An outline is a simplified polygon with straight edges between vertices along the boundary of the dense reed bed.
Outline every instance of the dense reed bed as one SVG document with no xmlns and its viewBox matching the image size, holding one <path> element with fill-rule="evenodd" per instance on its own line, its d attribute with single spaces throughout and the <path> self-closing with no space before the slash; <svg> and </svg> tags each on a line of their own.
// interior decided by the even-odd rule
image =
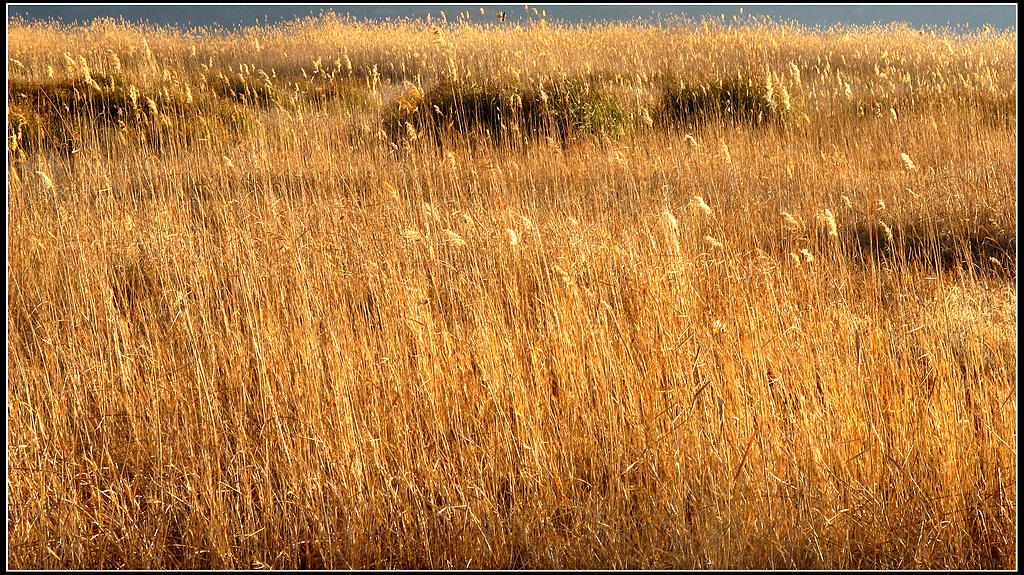
<svg viewBox="0 0 1024 575">
<path fill-rule="evenodd" d="M 20 568 L 1016 568 L 1016 96 L 1016 32 L 922 32 L 894 26 L 813 31 L 771 23 L 473 24 L 460 20 L 365 23 L 330 17 L 234 33 L 143 27 L 104 21 L 76 27 L 8 22 L 8 567 Z"/>
</svg>

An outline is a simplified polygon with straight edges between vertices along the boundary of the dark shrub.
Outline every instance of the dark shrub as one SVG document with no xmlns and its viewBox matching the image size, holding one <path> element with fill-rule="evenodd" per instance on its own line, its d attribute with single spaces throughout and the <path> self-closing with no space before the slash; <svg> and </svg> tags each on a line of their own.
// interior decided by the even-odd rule
<svg viewBox="0 0 1024 575">
<path fill-rule="evenodd" d="M 973 265 L 977 270 L 1000 276 L 1016 276 L 1016 239 L 1015 230 L 979 221 L 961 221 L 956 223 L 936 221 L 914 221 L 896 222 L 884 226 L 877 222 L 858 222 L 847 232 L 845 241 L 855 260 L 895 260 L 902 264 L 915 263 L 930 268 L 953 269 Z"/>
<path fill-rule="evenodd" d="M 163 146 L 177 126 L 185 124 L 199 114 L 199 106 L 189 102 L 185 95 L 166 89 L 140 89 L 112 77 L 92 76 L 90 82 L 84 79 L 31 81 L 15 80 L 8 83 L 9 103 L 8 135 L 17 137 L 19 146 L 27 152 L 42 148 L 69 151 L 81 147 L 82 134 L 90 132 L 110 141 L 117 140 L 117 134 L 130 138 L 140 137 L 143 141 Z"/>
<path fill-rule="evenodd" d="M 442 136 L 459 134 L 490 138 L 495 141 L 524 143 L 531 138 L 550 137 L 567 142 L 583 134 L 603 134 L 616 135 L 621 131 L 624 114 L 618 103 L 593 83 L 582 79 L 543 82 L 540 86 L 523 87 L 506 84 L 484 84 L 468 82 L 444 82 L 423 93 L 410 84 L 403 95 L 386 111 L 383 123 L 384 131 L 394 140 L 408 139 L 426 134 L 440 144 Z"/>
<path fill-rule="evenodd" d="M 288 95 L 283 93 L 268 81 L 262 81 L 255 78 L 248 82 L 235 74 L 226 75 L 221 73 L 210 84 L 211 91 L 218 97 L 229 99 L 244 105 L 266 108 L 278 105 L 290 109 L 294 109 L 294 103 Z"/>
<path fill-rule="evenodd" d="M 781 111 L 770 98 L 767 88 L 763 85 L 737 78 L 729 80 L 716 80 L 698 84 L 690 84 L 677 81 L 668 83 L 663 90 L 660 107 L 663 118 L 674 124 L 693 125 L 711 122 L 726 122 L 758 125 L 768 123 L 780 122 L 783 118 Z"/>
</svg>

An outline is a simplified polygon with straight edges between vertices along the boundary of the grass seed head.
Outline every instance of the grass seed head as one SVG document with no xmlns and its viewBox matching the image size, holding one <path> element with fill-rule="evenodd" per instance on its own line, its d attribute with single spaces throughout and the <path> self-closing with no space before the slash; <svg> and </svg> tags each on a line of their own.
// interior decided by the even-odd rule
<svg viewBox="0 0 1024 575">
<path fill-rule="evenodd" d="M 44 186 L 47 190 L 51 190 L 55 189 L 55 185 L 49 175 L 43 171 L 35 171 L 36 174 L 40 176 Z"/>
<path fill-rule="evenodd" d="M 563 283 L 567 286 L 572 285 L 573 281 L 571 276 L 562 268 L 556 264 L 552 266 L 553 271 L 559 276 Z"/>
<path fill-rule="evenodd" d="M 672 234 L 679 234 L 679 226 L 678 221 L 672 213 L 667 209 L 663 214 L 664 219 L 669 229 Z"/>
<path fill-rule="evenodd" d="M 648 111 L 645 107 L 642 111 L 641 116 L 642 121 L 646 127 L 650 128 L 653 127 L 654 123 L 653 119 Z"/>
<path fill-rule="evenodd" d="M 539 231 L 531 220 L 527 216 L 523 215 L 520 218 L 522 222 L 524 228 L 529 231 L 533 231 L 536 235 L 538 239 L 540 239 L 540 235 Z"/>
<path fill-rule="evenodd" d="M 834 238 L 838 237 L 837 223 L 834 215 L 829 208 L 825 208 L 822 215 L 822 220 L 824 221 L 829 237 Z"/>
<path fill-rule="evenodd" d="M 707 217 L 711 217 L 713 214 L 712 210 L 701 196 L 693 196 L 691 204 L 695 209 Z"/>
<path fill-rule="evenodd" d="M 413 243 L 421 242 L 425 240 L 425 237 L 419 232 L 415 230 L 411 229 L 405 229 L 402 233 L 403 237 L 409 241 Z"/>
<path fill-rule="evenodd" d="M 732 157 L 728 146 L 723 137 L 719 139 L 722 153 L 722 157 L 726 164 L 732 164 Z"/>
<path fill-rule="evenodd" d="M 465 247 L 467 243 L 460 235 L 453 231 L 449 229 L 445 229 L 444 232 L 446 236 L 446 241 L 450 244 L 460 247 Z"/>
<path fill-rule="evenodd" d="M 440 215 L 438 213 L 431 204 L 427 202 L 423 202 L 422 207 L 425 217 L 432 219 L 437 222 L 441 221 Z"/>
<path fill-rule="evenodd" d="M 887 243 L 891 245 L 894 243 L 893 233 L 890 227 L 883 221 L 879 219 L 879 224 L 884 236 Z"/>
</svg>

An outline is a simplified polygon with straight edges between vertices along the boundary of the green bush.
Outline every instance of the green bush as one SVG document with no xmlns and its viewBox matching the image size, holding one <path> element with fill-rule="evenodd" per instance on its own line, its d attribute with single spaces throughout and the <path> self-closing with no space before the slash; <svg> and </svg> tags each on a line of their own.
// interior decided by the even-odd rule
<svg viewBox="0 0 1024 575">
<path fill-rule="evenodd" d="M 243 136 L 250 133 L 257 127 L 258 123 L 255 117 L 243 107 L 228 103 L 221 103 L 213 107 L 211 116 L 217 124 L 227 130 L 231 134 L 237 136 Z"/>
<path fill-rule="evenodd" d="M 560 128 L 573 132 L 583 132 L 599 134 L 619 135 L 622 129 L 625 114 L 617 101 L 589 81 L 577 79 L 559 83 L 549 83 L 544 88 L 554 103 L 552 111 Z"/>
</svg>

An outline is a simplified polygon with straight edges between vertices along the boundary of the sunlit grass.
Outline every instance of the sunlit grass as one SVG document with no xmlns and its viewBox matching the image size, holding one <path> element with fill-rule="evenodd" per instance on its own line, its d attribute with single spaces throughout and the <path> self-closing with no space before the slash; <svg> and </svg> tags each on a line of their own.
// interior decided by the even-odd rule
<svg viewBox="0 0 1024 575">
<path fill-rule="evenodd" d="M 955 34 L 887 27 L 811 31 L 768 23 L 729 27 L 721 22 L 582 26 L 403 21 L 372 24 L 331 17 L 231 34 L 100 23 L 77 28 L 10 22 L 8 32 L 8 566 L 15 568 L 1016 568 L 1016 33 Z"/>
</svg>

